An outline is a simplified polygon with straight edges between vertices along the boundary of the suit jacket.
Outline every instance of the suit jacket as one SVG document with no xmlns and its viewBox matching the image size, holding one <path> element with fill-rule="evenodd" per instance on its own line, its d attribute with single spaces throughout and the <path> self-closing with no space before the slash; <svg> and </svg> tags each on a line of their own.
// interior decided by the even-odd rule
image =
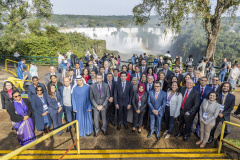
<svg viewBox="0 0 240 160">
<path fill-rule="evenodd" d="M 165 74 L 167 80 L 169 80 L 170 76 L 172 73 L 168 68 L 167 72 L 166 76 Z M 165 73 L 164 71 L 166 70 L 163 69 L 159 70 L 158 74 L 158 76 L 160 72 L 164 72 Z"/>
<path fill-rule="evenodd" d="M 74 74 L 70 83 L 72 85 L 76 84 L 75 83 L 76 76 Z M 70 80 L 70 76 L 68 76 L 69 78 Z"/>
<path fill-rule="evenodd" d="M 220 91 L 220 85 L 218 85 L 217 89 L 215 90 L 218 94 Z M 211 84 L 206 85 L 212 88 L 212 92 L 213 90 L 213 85 Z"/>
<path fill-rule="evenodd" d="M 18 122 L 23 121 L 23 119 L 24 117 L 17 114 L 16 115 L 14 103 L 12 100 L 9 104 L 8 110 L 7 110 L 10 116 L 11 121 L 14 122 Z M 23 98 L 23 100 L 28 109 L 27 115 L 25 116 L 33 117 L 33 110 L 30 102 L 27 98 Z"/>
<path fill-rule="evenodd" d="M 63 106 L 63 91 L 65 86 L 60 86 L 59 89 L 59 93 L 61 97 L 61 103 Z M 73 86 L 74 85 L 70 85 L 71 91 L 73 87 Z"/>
<path fill-rule="evenodd" d="M 113 77 L 113 81 L 117 82 L 116 83 L 120 81 L 121 81 L 121 79 L 118 75 L 117 81 L 114 80 L 114 75 Z"/>
<path fill-rule="evenodd" d="M 200 78 L 198 78 L 196 84 L 195 82 L 195 78 L 193 76 L 193 81 L 195 85 L 200 85 Z"/>
<path fill-rule="evenodd" d="M 136 73 L 133 73 L 131 76 L 131 82 L 133 78 L 136 77 Z M 139 73 L 139 77 L 140 75 L 139 80 L 141 79 L 141 75 L 143 74 Z"/>
<path fill-rule="evenodd" d="M 116 86 L 117 82 L 113 81 L 112 82 L 111 90 L 110 87 L 109 88 L 110 97 L 114 97 L 114 90 Z M 108 82 L 104 82 L 108 85 L 109 86 L 108 84 Z"/>
<path fill-rule="evenodd" d="M 77 76 L 76 69 L 75 67 L 74 69 L 74 76 L 76 77 Z M 80 75 L 82 75 L 82 70 L 84 70 L 80 68 L 79 71 L 80 69 Z"/>
<path fill-rule="evenodd" d="M 171 99 L 169 103 L 170 109 L 170 116 L 177 117 L 179 116 L 180 112 L 180 110 L 182 102 L 182 94 L 180 93 L 176 94 L 178 93 L 174 93 L 174 94 Z M 169 96 L 171 92 L 171 91 L 170 89 L 167 93 L 167 97 L 169 97 Z"/>
<path fill-rule="evenodd" d="M 93 84 L 93 80 L 91 79 L 90 78 L 87 82 L 87 84 L 92 85 Z M 95 81 L 95 83 L 96 83 L 96 82 Z"/>
<path fill-rule="evenodd" d="M 50 80 L 51 73 L 49 73 L 45 75 L 45 85 L 48 86 L 51 81 L 51 78 Z M 59 73 L 55 72 L 55 74 L 57 77 L 57 82 L 61 82 L 62 84 L 63 80 L 61 73 Z"/>
<path fill-rule="evenodd" d="M 149 110 L 149 114 L 153 114 L 152 112 L 153 110 L 157 110 L 160 116 L 163 116 L 164 111 L 167 101 L 167 93 L 162 90 L 160 92 L 158 95 L 157 100 L 155 100 L 156 96 L 156 92 L 157 91 L 153 90 L 149 92 L 148 101 Z"/>
<path fill-rule="evenodd" d="M 205 124 L 208 124 L 214 122 L 215 124 L 215 120 L 218 116 L 221 106 L 217 101 L 214 102 L 210 105 L 208 106 L 208 101 L 207 99 L 204 99 L 200 107 L 199 116 L 200 114 L 200 121 L 202 121 L 204 119 Z M 207 118 L 203 118 L 203 116 L 204 112 L 208 113 L 208 114 Z M 208 107 L 207 109 L 207 105 Z"/>
<path fill-rule="evenodd" d="M 146 83 L 144 84 L 145 86 L 145 91 L 149 93 L 151 90 L 154 90 L 154 83 L 152 83 L 152 86 L 150 91 L 147 89 L 149 89 L 148 85 L 150 84 Z"/>
<path fill-rule="evenodd" d="M 95 72 L 97 75 L 98 71 L 97 67 L 93 66 L 93 68 L 94 69 L 90 70 L 90 66 L 87 66 L 89 67 L 85 67 L 89 70 L 90 73 L 92 70 L 95 71 Z"/>
<path fill-rule="evenodd" d="M 178 74 L 178 83 L 180 84 L 183 78 L 183 75 L 182 74 Z M 175 77 L 175 73 L 172 72 L 169 77 L 168 81 L 169 83 L 174 75 Z"/>
<path fill-rule="evenodd" d="M 62 101 L 63 103 L 63 101 L 61 96 L 59 92 L 56 92 L 56 98 L 51 98 L 48 94 L 47 97 L 48 109 L 49 113 L 54 113 L 55 112 L 56 113 L 59 107 L 58 108 L 58 103 L 59 101 L 62 107 L 63 105 Z"/>
<path fill-rule="evenodd" d="M 119 107 L 121 107 L 125 106 L 126 107 L 127 105 L 131 105 L 133 93 L 133 88 L 132 84 L 128 81 L 126 81 L 126 84 L 124 92 L 123 93 L 122 81 L 118 81 L 114 89 L 114 104 L 117 105 L 118 103 Z"/>
<path fill-rule="evenodd" d="M 192 87 L 200 93 L 200 106 L 203 101 L 212 90 L 212 88 L 206 85 L 205 89 L 202 96 L 201 95 L 201 86 L 199 85 L 195 85 L 197 86 Z"/>
<path fill-rule="evenodd" d="M 110 97 L 109 88 L 107 84 L 106 83 L 102 83 L 101 86 L 101 95 L 99 92 L 98 85 L 99 84 L 95 83 L 94 84 L 90 86 L 90 99 L 92 104 L 92 108 L 95 109 L 97 109 L 98 106 L 101 105 L 106 109 L 108 105 L 108 101 Z"/>
<path fill-rule="evenodd" d="M 234 95 L 230 93 L 228 93 L 226 99 L 225 97 L 224 107 L 224 111 L 223 109 L 222 113 L 224 117 L 223 117 L 226 121 L 230 121 L 230 114 L 234 107 L 235 103 L 235 95 Z M 220 92 L 218 98 L 218 103 L 221 104 L 222 104 L 222 97 L 223 99 L 222 94 L 222 92 Z"/>
<path fill-rule="evenodd" d="M 140 70 L 141 75 L 142 74 L 146 74 L 148 69 L 147 65 L 146 67 L 145 65 L 145 70 L 143 72 L 142 68 L 143 68 L 141 65 Z"/>
<path fill-rule="evenodd" d="M 199 110 L 200 104 L 199 106 L 200 102 L 200 94 L 197 90 L 196 91 L 193 87 L 190 93 L 189 93 L 184 105 L 184 112 L 189 112 L 190 116 L 194 116 L 197 112 Z M 181 89 L 182 97 L 183 95 L 183 99 L 184 101 L 185 92 L 187 88 L 186 87 L 182 87 Z"/>
<path fill-rule="evenodd" d="M 60 86 L 64 86 L 63 85 L 61 82 L 57 82 L 57 91 L 59 91 Z M 52 83 L 51 81 L 47 87 L 49 88 Z"/>
<path fill-rule="evenodd" d="M 148 98 L 148 95 L 146 91 L 145 91 L 143 95 L 142 96 L 141 104 L 140 108 L 140 112 L 145 112 L 146 110 Z M 134 113 L 138 110 L 138 100 L 139 96 L 138 92 L 134 92 L 132 102 L 133 109 Z"/>
<path fill-rule="evenodd" d="M 12 98 L 9 96 L 7 92 L 3 91 L 1 91 L 1 95 L 2 109 L 4 109 L 8 110 L 10 103 L 12 102 Z"/>
<path fill-rule="evenodd" d="M 35 84 L 31 84 L 28 88 L 28 97 L 31 102 L 31 99 L 34 94 L 35 96 L 36 94 L 36 89 L 34 85 Z M 44 84 L 40 83 L 37 85 L 40 86 L 43 88 L 43 94 L 47 94 L 47 90 Z"/>
</svg>

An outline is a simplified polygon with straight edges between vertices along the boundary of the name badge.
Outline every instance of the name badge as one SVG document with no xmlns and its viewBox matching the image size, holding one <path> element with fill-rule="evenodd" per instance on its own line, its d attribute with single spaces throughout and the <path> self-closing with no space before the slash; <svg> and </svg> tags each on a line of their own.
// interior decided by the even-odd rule
<svg viewBox="0 0 240 160">
<path fill-rule="evenodd" d="M 48 108 L 48 107 L 45 103 L 43 106 L 44 111 L 45 110 L 49 109 Z"/>
<path fill-rule="evenodd" d="M 170 106 L 170 102 L 168 100 L 166 104 L 168 106 Z"/>
<path fill-rule="evenodd" d="M 203 118 L 207 118 L 208 117 L 208 113 L 204 112 L 203 114 Z"/>
<path fill-rule="evenodd" d="M 138 106 L 141 106 L 141 101 L 139 101 L 138 104 Z"/>
<path fill-rule="evenodd" d="M 225 106 L 223 105 L 221 105 L 221 107 L 220 111 L 223 111 Z"/>
<path fill-rule="evenodd" d="M 59 101 L 58 103 L 58 107 L 61 107 L 61 105 Z"/>
</svg>

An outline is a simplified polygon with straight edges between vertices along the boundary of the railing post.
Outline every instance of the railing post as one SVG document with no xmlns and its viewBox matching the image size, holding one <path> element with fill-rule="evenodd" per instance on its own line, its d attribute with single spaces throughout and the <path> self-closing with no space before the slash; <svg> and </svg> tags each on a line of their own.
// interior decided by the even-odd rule
<svg viewBox="0 0 240 160">
<path fill-rule="evenodd" d="M 51 61 L 51 65 L 53 65 L 53 61 L 52 57 L 50 57 Z"/>
<path fill-rule="evenodd" d="M 5 60 L 5 70 L 7 70 L 7 60 Z"/>
<path fill-rule="evenodd" d="M 77 120 L 76 124 L 76 128 L 77 132 L 76 130 L 77 135 L 76 133 L 77 137 L 77 141 L 78 139 L 77 146 L 77 153 L 79 156 L 80 152 L 80 146 L 79 133 L 79 123 L 78 125 L 79 122 Z"/>
<path fill-rule="evenodd" d="M 35 55 L 33 59 L 35 66 L 36 64 L 36 56 Z"/>
<path fill-rule="evenodd" d="M 222 129 L 220 139 L 218 150 L 218 154 L 222 153 L 221 152 L 222 145 L 222 141 L 225 129 L 226 121 L 224 121 L 222 127 Z"/>
</svg>

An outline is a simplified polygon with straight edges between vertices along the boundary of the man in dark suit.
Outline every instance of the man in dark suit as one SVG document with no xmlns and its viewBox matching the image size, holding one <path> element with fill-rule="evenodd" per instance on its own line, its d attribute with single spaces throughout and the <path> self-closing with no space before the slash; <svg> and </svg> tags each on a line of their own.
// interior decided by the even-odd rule
<svg viewBox="0 0 240 160">
<path fill-rule="evenodd" d="M 215 126 L 212 128 L 208 142 L 209 143 L 211 143 L 214 139 L 214 134 L 219 123 L 219 122 L 230 121 L 230 115 L 232 110 L 233 110 L 235 103 L 235 96 L 229 92 L 232 90 L 231 84 L 228 82 L 223 82 L 220 88 L 220 91 L 218 95 L 218 100 L 217 100 L 220 105 L 221 103 L 221 109 L 219 114 L 217 118 L 216 119 Z M 226 125 L 223 137 L 224 139 L 229 133 L 230 135 L 230 126 L 231 125 L 227 124 Z M 218 140 L 220 140 L 220 134 L 217 139 Z"/>
<path fill-rule="evenodd" d="M 100 112 L 101 114 L 102 122 L 102 126 L 101 128 L 103 132 L 104 135 L 107 135 L 107 115 L 108 101 L 110 97 L 108 85 L 105 83 L 103 83 L 103 79 L 102 74 L 97 74 L 97 83 L 92 84 L 90 87 L 90 100 L 91 100 L 94 117 L 95 135 L 93 136 L 97 137 L 99 131 L 100 131 L 99 122 Z"/>
<path fill-rule="evenodd" d="M 147 79 L 147 83 L 143 84 L 145 85 L 145 91 L 148 93 L 153 90 L 154 90 L 154 82 L 153 84 L 154 80 L 154 77 L 151 75 L 149 75 Z M 145 115 L 144 113 L 143 122 L 143 127 L 147 128 L 145 127 L 147 127 L 149 114 L 148 111 L 149 113 L 149 107 L 147 104 Z"/>
<path fill-rule="evenodd" d="M 46 74 L 45 77 L 45 85 L 48 86 L 51 81 L 50 76 L 52 75 L 56 75 L 57 79 L 57 82 L 61 82 L 62 84 L 63 81 L 61 73 L 56 72 L 56 70 L 55 66 L 51 65 L 50 65 L 49 69 L 50 73 Z"/>
<path fill-rule="evenodd" d="M 112 73 L 108 73 L 107 76 L 107 80 L 106 84 L 108 84 L 110 93 L 110 97 L 108 101 L 107 117 L 107 122 L 111 122 L 112 125 L 115 126 L 115 120 L 114 122 L 115 112 L 114 97 L 114 89 L 116 85 L 116 83 L 117 82 L 113 81 L 113 77 Z"/>
<path fill-rule="evenodd" d="M 63 110 L 65 114 L 65 119 L 67 123 L 73 122 L 71 121 L 75 119 L 75 117 L 73 112 L 73 108 L 71 98 L 71 91 L 73 86 L 70 84 L 71 82 L 69 78 L 70 77 L 65 77 L 64 80 L 64 86 L 60 86 L 59 89 L 60 94 L 61 96 L 61 100 L 62 100 L 61 104 L 63 104 Z M 71 128 L 71 126 L 69 126 L 66 131 L 67 132 L 69 132 Z"/>
<path fill-rule="evenodd" d="M 96 78 L 96 74 L 94 70 L 92 70 L 90 74 L 91 74 L 91 80 L 90 78 L 87 82 L 87 84 L 92 85 L 92 84 L 97 82 Z"/>
<path fill-rule="evenodd" d="M 131 82 L 133 78 L 136 77 L 138 79 L 138 83 L 140 81 L 142 73 L 141 75 L 140 71 L 140 67 L 138 66 L 139 65 L 135 66 L 135 74 L 134 72 L 131 76 Z"/>
<path fill-rule="evenodd" d="M 217 92 L 218 94 L 220 90 L 220 85 L 218 84 L 219 82 L 219 77 L 218 76 L 214 76 L 212 80 L 212 84 L 208 84 L 207 86 L 211 87 L 213 91 Z"/>
<path fill-rule="evenodd" d="M 119 74 L 119 70 L 118 69 L 114 69 L 113 74 L 113 82 L 114 80 L 117 84 L 117 82 L 122 80 L 121 79 L 118 75 Z"/>
<path fill-rule="evenodd" d="M 93 66 L 93 61 L 91 60 L 89 60 L 88 64 L 90 65 L 87 67 L 86 68 L 90 71 L 88 72 L 95 71 L 96 75 L 98 72 L 98 71 L 97 67 Z"/>
<path fill-rule="evenodd" d="M 161 88 L 161 83 L 159 82 L 155 82 L 154 85 L 154 89 L 156 90 L 152 90 L 149 92 L 148 101 L 149 110 L 150 122 L 150 133 L 148 134 L 148 138 L 150 138 L 155 131 L 157 139 L 157 140 L 161 139 L 159 133 L 161 129 L 161 120 L 163 116 L 165 107 L 167 102 L 167 96 L 166 92 L 162 91 Z M 155 128 L 155 118 L 156 120 L 156 131 Z"/>
<path fill-rule="evenodd" d="M 178 78 L 178 84 L 180 84 L 183 78 L 183 75 L 180 74 L 180 66 L 176 65 L 175 65 L 174 69 L 174 73 L 171 73 L 169 77 L 170 77 L 168 80 L 169 83 L 174 75 L 175 76 Z"/>
<path fill-rule="evenodd" d="M 141 61 L 142 66 L 140 68 L 140 73 L 143 74 L 147 73 L 148 67 L 147 68 L 147 63 L 145 59 L 142 59 L 142 63 Z"/>
<path fill-rule="evenodd" d="M 200 85 L 197 85 L 193 87 L 196 90 L 200 93 L 200 104 L 199 104 L 200 106 L 203 101 L 208 95 L 212 90 L 212 88 L 208 86 L 207 85 L 207 77 L 202 77 L 200 81 Z M 196 137 L 200 139 L 200 118 L 199 118 L 198 119 L 198 123 L 197 121 L 196 129 L 194 133 Z M 191 128 L 192 130 L 193 123 L 192 121 L 192 125 Z M 198 111 L 198 117 L 199 117 L 199 110 Z"/>
<path fill-rule="evenodd" d="M 77 76 L 82 74 L 82 69 L 81 71 L 79 63 L 76 63 L 75 66 L 74 72 L 74 76 L 77 77 Z"/>
<path fill-rule="evenodd" d="M 193 88 L 193 81 L 192 79 L 188 79 L 186 82 L 186 87 L 183 87 L 181 90 L 182 96 L 183 94 L 183 99 L 180 111 L 179 120 L 179 131 L 176 135 L 176 137 L 180 137 L 183 133 L 183 140 L 186 141 L 190 135 L 191 124 L 194 119 L 194 116 L 199 109 L 200 99 L 200 93 Z M 183 129 L 184 123 L 185 125 L 185 129 Z"/>
<path fill-rule="evenodd" d="M 68 73 L 68 76 L 67 77 L 69 78 L 71 86 L 72 85 L 76 84 L 75 83 L 75 80 L 76 78 L 74 74 L 74 70 L 72 69 L 70 69 Z"/>
<path fill-rule="evenodd" d="M 99 69 L 99 73 L 102 74 L 103 78 L 103 82 L 106 82 L 107 81 L 106 76 L 108 74 L 105 74 L 105 69 L 102 65 Z"/>
<path fill-rule="evenodd" d="M 193 81 L 195 85 L 200 85 L 200 80 L 199 75 L 200 77 L 200 72 L 197 70 L 195 70 L 194 73 Z"/>
<path fill-rule="evenodd" d="M 120 73 L 121 79 L 121 81 L 117 82 L 117 84 L 114 90 L 114 103 L 116 107 L 118 114 L 117 126 L 117 130 L 121 130 L 120 129 L 122 123 L 122 119 L 123 119 L 123 123 L 126 129 L 128 129 L 127 121 L 127 117 L 128 109 L 132 108 L 131 107 L 131 103 L 133 94 L 133 87 L 131 83 L 132 82 L 126 81 L 127 75 L 127 73 L 126 72 L 122 72 Z"/>
<path fill-rule="evenodd" d="M 160 72 L 164 72 L 167 80 L 169 80 L 170 76 L 172 73 L 169 69 L 169 64 L 168 63 L 164 63 L 163 68 L 164 69 L 160 70 L 159 69 L 158 76 Z"/>
</svg>

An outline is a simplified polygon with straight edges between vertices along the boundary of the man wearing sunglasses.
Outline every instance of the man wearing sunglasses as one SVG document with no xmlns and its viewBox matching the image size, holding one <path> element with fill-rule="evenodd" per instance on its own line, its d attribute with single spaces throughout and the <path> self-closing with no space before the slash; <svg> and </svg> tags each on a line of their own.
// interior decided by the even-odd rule
<svg viewBox="0 0 240 160">
<path fill-rule="evenodd" d="M 207 86 L 211 87 L 213 91 L 217 92 L 218 94 L 220 90 L 219 79 L 219 77 L 218 76 L 214 76 L 212 80 L 212 84 L 208 84 Z"/>
</svg>

